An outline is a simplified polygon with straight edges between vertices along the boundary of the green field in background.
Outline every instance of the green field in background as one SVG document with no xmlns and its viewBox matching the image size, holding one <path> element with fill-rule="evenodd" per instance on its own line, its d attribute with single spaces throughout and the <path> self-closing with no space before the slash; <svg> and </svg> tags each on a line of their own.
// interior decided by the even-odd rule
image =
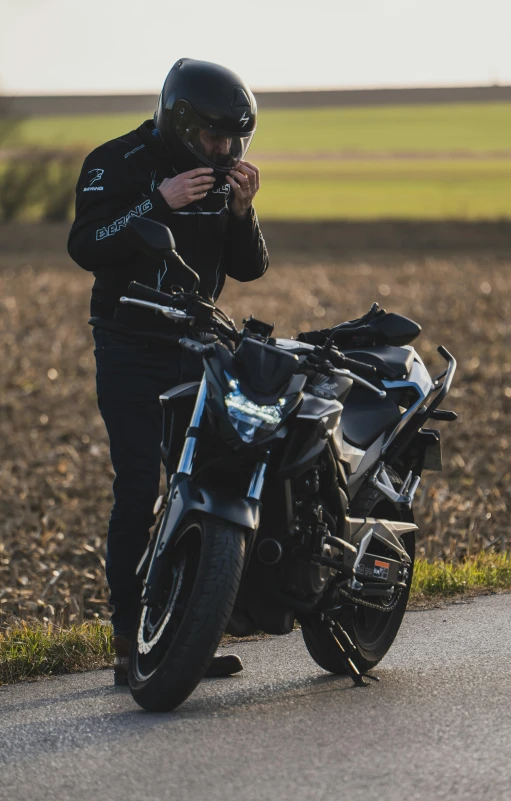
<svg viewBox="0 0 511 801">
<path fill-rule="evenodd" d="M 488 219 L 511 216 L 511 103 L 484 103 L 385 107 L 264 110 L 260 112 L 258 129 L 248 157 L 261 167 L 262 185 L 256 205 L 261 218 L 288 219 L 384 218 L 467 219 Z M 89 149 L 137 126 L 149 114 L 130 114 L 67 116 L 26 119 L 7 145 Z M 329 159 L 327 154 L 356 153 L 353 158 Z"/>
<path fill-rule="evenodd" d="M 371 219 L 398 218 L 431 219 L 493 219 L 511 216 L 511 160 L 465 161 L 434 160 L 358 161 L 344 162 L 313 162 L 309 161 L 283 162 L 261 162 L 261 189 L 257 198 L 257 209 L 261 218 L 274 219 Z"/>
<path fill-rule="evenodd" d="M 511 150 L 511 103 L 425 105 L 389 107 L 262 110 L 259 114 L 259 124 L 252 149 L 254 154 L 275 153 L 321 153 L 356 150 L 366 152 L 439 152 L 470 151 L 481 152 Z M 152 116 L 142 114 L 87 115 L 32 118 L 23 121 L 19 132 L 6 144 L 15 145 L 82 146 L 89 149 L 136 127 L 147 117 Z"/>
</svg>

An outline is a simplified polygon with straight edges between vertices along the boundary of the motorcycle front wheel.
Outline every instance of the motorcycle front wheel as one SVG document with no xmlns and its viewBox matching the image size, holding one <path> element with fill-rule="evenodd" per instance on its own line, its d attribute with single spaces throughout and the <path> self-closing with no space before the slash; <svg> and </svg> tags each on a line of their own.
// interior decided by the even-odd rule
<svg viewBox="0 0 511 801">
<path fill-rule="evenodd" d="M 129 665 L 129 684 L 134 700 L 145 710 L 155 712 L 168 712 L 180 705 L 194 690 L 208 668 L 228 623 L 236 598 L 243 569 L 245 542 L 245 533 L 243 529 L 211 516 L 195 515 L 184 522 L 161 557 L 165 562 L 160 573 L 157 605 L 142 607 Z"/>
</svg>

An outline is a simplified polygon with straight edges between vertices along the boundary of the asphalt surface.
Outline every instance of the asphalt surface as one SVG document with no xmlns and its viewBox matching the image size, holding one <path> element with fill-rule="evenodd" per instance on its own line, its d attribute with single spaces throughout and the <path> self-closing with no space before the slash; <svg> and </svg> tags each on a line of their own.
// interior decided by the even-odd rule
<svg viewBox="0 0 511 801">
<path fill-rule="evenodd" d="M 128 690 L 112 688 L 109 670 L 0 689 L 0 801 L 80 801 L 84 799 L 135 801 L 318 801 L 340 799 L 359 801 L 421 800 L 506 801 L 511 800 L 511 595 L 500 595 L 429 611 L 408 613 L 394 646 L 376 671 L 382 681 L 356 689 L 346 677 L 333 677 L 316 666 L 306 651 L 300 633 L 243 644 L 236 648 L 245 661 L 245 672 L 229 679 L 203 681 L 191 698 L 176 712 L 165 715 L 147 714 L 136 707 Z"/>
</svg>

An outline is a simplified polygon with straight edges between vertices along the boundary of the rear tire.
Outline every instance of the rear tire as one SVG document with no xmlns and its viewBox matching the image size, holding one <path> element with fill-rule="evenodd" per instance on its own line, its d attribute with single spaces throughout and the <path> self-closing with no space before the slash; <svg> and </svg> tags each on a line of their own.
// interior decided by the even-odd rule
<svg viewBox="0 0 511 801">
<path fill-rule="evenodd" d="M 161 577 L 161 604 L 155 608 L 142 607 L 139 623 L 130 658 L 129 683 L 134 700 L 147 711 L 166 712 L 173 710 L 191 694 L 208 668 L 228 623 L 237 595 L 244 563 L 245 533 L 242 528 L 207 515 L 197 515 L 185 521 L 169 546 L 168 563 Z"/>
<path fill-rule="evenodd" d="M 357 654 L 354 661 L 360 672 L 365 673 L 377 665 L 392 646 L 402 623 L 408 601 L 413 574 L 415 551 L 415 531 L 402 535 L 401 540 L 411 560 L 406 589 L 402 589 L 397 604 L 391 612 L 381 612 L 361 606 L 344 609 L 337 619 L 356 647 Z M 318 618 L 302 622 L 302 632 L 305 644 L 314 661 L 326 671 L 336 674 L 346 674 L 343 656 L 327 624 Z M 361 490 L 354 500 L 351 511 L 354 517 L 372 517 L 381 519 L 396 520 L 413 523 L 413 514 L 412 510 L 398 509 L 374 487 L 366 487 Z M 393 483 L 398 487 L 402 483 L 397 474 L 387 468 L 387 472 Z"/>
</svg>

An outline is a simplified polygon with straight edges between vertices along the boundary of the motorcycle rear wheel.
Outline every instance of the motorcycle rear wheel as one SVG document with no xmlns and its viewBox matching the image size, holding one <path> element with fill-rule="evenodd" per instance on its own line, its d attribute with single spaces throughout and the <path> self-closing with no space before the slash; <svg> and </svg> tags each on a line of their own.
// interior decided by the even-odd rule
<svg viewBox="0 0 511 801">
<path fill-rule="evenodd" d="M 161 557 L 167 560 L 161 576 L 160 600 L 158 606 L 142 607 L 137 632 L 131 651 L 128 679 L 133 699 L 145 710 L 155 712 L 167 712 L 176 708 L 193 692 L 209 666 L 230 618 L 240 583 L 244 563 L 245 533 L 243 529 L 208 515 L 196 515 L 186 520 L 169 545 L 167 554 Z"/>
<path fill-rule="evenodd" d="M 336 619 L 348 634 L 355 646 L 357 654 L 354 660 L 359 671 L 364 673 L 375 667 L 381 661 L 392 645 L 401 626 L 406 609 L 413 575 L 413 568 L 415 553 L 415 531 L 403 535 L 401 540 L 412 561 L 406 588 L 401 590 L 398 602 L 391 612 L 384 611 L 383 604 L 381 612 L 360 605 L 355 608 L 346 607 Z M 314 660 L 318 665 L 329 672 L 341 675 L 346 674 L 346 670 L 343 655 L 329 628 L 328 624 L 318 618 L 314 618 L 302 622 L 302 633 L 306 647 Z M 366 517 L 413 522 L 413 512 L 409 510 L 399 510 L 375 489 L 370 486 L 361 490 L 356 498 L 351 510 L 353 517 Z M 387 470 L 396 486 L 401 484 L 399 477 Z M 375 597 L 368 600 L 376 601 Z"/>
</svg>

